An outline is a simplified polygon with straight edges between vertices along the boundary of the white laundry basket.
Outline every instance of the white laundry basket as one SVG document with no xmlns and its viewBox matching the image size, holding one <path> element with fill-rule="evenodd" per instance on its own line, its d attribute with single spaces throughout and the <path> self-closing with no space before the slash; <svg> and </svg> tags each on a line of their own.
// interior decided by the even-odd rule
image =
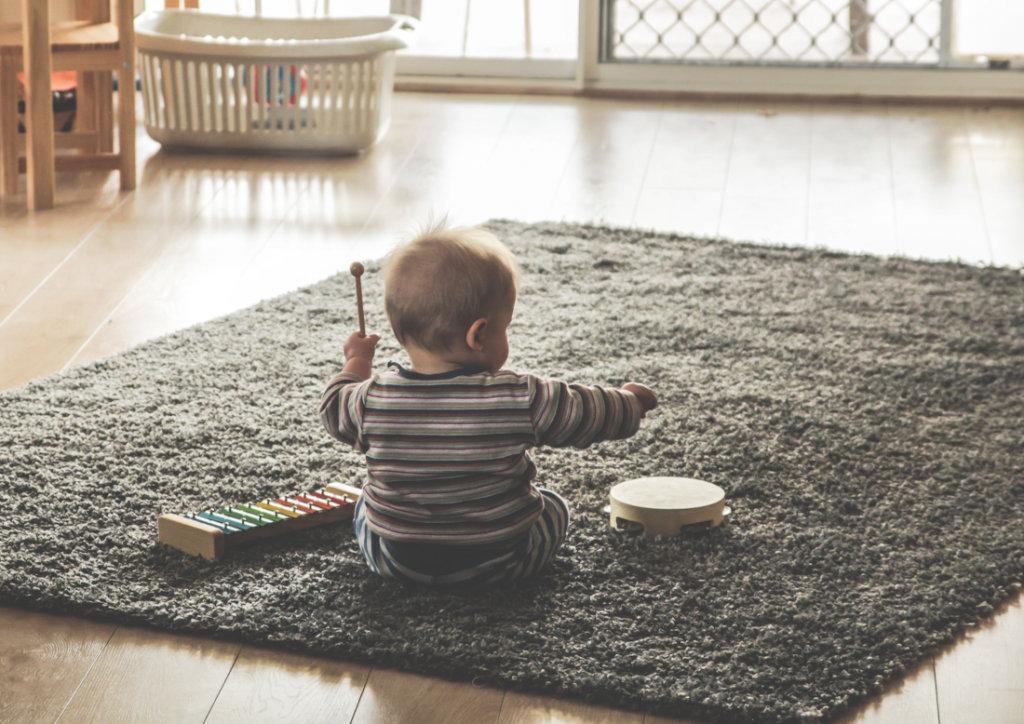
<svg viewBox="0 0 1024 724">
<path fill-rule="evenodd" d="M 222 15 L 176 10 L 143 13 L 135 21 L 146 130 L 153 139 L 168 147 L 270 151 L 296 151 L 350 154 L 369 147 L 383 136 L 389 126 L 396 50 L 410 46 L 418 21 L 405 16 L 279 19 Z"/>
</svg>

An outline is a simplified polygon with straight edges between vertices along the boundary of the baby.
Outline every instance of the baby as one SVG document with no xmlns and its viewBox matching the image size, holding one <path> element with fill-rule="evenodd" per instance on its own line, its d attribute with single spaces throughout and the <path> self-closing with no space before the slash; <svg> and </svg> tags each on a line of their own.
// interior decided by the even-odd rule
<svg viewBox="0 0 1024 724">
<path fill-rule="evenodd" d="M 434 586 L 507 584 L 537 574 L 548 565 L 567 536 L 569 507 L 559 494 L 534 486 L 537 470 L 527 451 L 538 446 L 583 448 L 600 441 L 628 438 L 637 432 L 642 417 L 658 403 L 655 393 L 644 385 L 630 383 L 619 389 L 578 385 L 502 369 L 510 351 L 507 332 L 513 316 L 519 281 L 518 264 L 509 250 L 491 233 L 481 228 L 446 228 L 442 223 L 394 250 L 384 261 L 385 309 L 394 333 L 411 360 L 409 369 L 391 361 L 386 371 L 373 375 L 372 362 L 379 336 L 354 332 L 344 344 L 344 370 L 329 383 L 319 409 L 328 433 L 366 455 L 368 478 L 355 511 L 354 525 L 359 544 L 371 570 L 384 577 Z"/>
</svg>

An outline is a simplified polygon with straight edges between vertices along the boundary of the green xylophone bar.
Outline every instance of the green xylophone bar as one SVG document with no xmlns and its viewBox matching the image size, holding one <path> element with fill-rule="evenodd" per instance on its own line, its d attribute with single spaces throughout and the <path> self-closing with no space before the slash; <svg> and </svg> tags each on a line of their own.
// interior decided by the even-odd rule
<svg viewBox="0 0 1024 724">
<path fill-rule="evenodd" d="M 335 483 L 323 489 L 261 500 L 253 503 L 237 504 L 190 514 L 164 514 L 158 518 L 158 541 L 188 553 L 210 559 L 222 558 L 227 550 L 250 542 L 329 523 L 353 519 L 355 505 L 361 494 L 359 489 Z"/>
</svg>

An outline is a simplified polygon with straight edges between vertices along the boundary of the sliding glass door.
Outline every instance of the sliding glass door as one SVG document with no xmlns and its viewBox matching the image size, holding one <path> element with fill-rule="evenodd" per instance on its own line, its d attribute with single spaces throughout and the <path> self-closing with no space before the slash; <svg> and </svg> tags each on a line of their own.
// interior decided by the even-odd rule
<svg viewBox="0 0 1024 724">
<path fill-rule="evenodd" d="M 942 62 L 948 53 L 943 32 L 943 5 L 952 10 L 952 3 L 935 0 L 656 0 L 607 0 L 603 9 L 605 13 L 603 59 L 614 62 L 657 62 L 787 64 L 932 65 Z"/>
<path fill-rule="evenodd" d="M 200 0 L 203 11 L 254 13 L 258 2 L 265 16 L 377 15 L 398 12 L 420 18 L 421 28 L 415 48 L 399 53 L 398 82 L 406 87 L 475 87 L 485 90 L 547 88 L 557 91 L 629 92 L 842 96 L 1024 98 L 1024 32 L 1024 0 Z M 150 7 L 161 7 L 163 0 L 146 0 Z"/>
<path fill-rule="evenodd" d="M 421 32 L 416 47 L 399 55 L 398 73 L 406 79 L 431 77 L 438 80 L 449 78 L 533 79 L 552 81 L 570 81 L 576 77 L 579 8 L 578 0 L 393 0 L 389 5 L 397 11 L 410 11 L 421 19 Z"/>
<path fill-rule="evenodd" d="M 597 90 L 833 96 L 1024 98 L 1024 77 L 1018 55 L 1023 47 L 1024 2 L 1018 0 L 726 0 L 581 0 L 588 12 L 584 13 L 584 86 Z"/>
</svg>

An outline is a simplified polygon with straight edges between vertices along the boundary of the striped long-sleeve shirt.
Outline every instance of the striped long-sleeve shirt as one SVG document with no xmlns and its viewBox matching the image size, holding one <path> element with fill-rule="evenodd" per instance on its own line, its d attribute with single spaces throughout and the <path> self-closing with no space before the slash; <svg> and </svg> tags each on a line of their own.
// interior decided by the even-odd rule
<svg viewBox="0 0 1024 724">
<path fill-rule="evenodd" d="M 583 448 L 600 441 L 627 438 L 637 432 L 642 415 L 641 404 L 631 392 L 597 386 L 585 386 L 503 370 L 493 374 L 479 369 L 463 369 L 436 375 L 421 375 L 391 363 L 388 370 L 365 381 L 355 374 L 342 373 L 330 381 L 319 408 L 327 432 L 366 455 L 368 480 L 363 489 L 369 527 L 380 536 L 395 541 L 469 545 L 498 543 L 517 538 L 528 531 L 543 509 L 542 497 L 532 483 L 538 471 L 526 450 L 540 445 Z"/>
</svg>

